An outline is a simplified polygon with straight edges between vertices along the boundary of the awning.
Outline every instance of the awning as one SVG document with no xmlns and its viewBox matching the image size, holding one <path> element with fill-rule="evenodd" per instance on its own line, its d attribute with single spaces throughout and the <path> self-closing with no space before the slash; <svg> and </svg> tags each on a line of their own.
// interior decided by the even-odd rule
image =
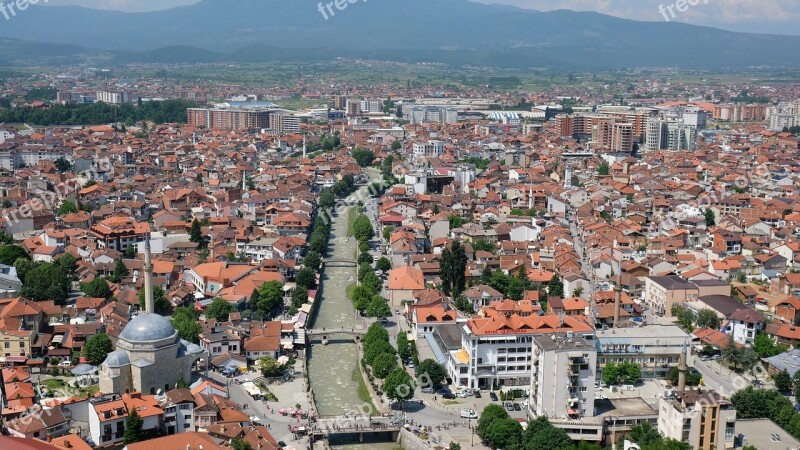
<svg viewBox="0 0 800 450">
<path fill-rule="evenodd" d="M 23 363 L 27 362 L 27 357 L 23 356 L 10 356 L 6 358 L 6 362 Z"/>
</svg>

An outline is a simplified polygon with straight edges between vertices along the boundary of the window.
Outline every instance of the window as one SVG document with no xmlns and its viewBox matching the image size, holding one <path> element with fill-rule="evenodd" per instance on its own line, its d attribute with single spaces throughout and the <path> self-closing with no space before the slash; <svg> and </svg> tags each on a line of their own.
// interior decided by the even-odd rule
<svg viewBox="0 0 800 450">
<path fill-rule="evenodd" d="M 6 348 L 10 348 L 10 342 L 4 342 L 4 347 Z"/>
<path fill-rule="evenodd" d="M 726 424 L 725 433 L 725 440 L 732 440 L 735 432 L 735 423 L 728 423 Z"/>
</svg>

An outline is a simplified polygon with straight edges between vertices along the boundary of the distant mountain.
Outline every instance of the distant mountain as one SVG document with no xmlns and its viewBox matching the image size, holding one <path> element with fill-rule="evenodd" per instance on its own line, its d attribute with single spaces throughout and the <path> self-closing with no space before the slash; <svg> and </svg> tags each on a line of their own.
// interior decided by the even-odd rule
<svg viewBox="0 0 800 450">
<path fill-rule="evenodd" d="M 320 13 L 317 0 L 205 0 L 194 5 L 147 13 L 127 13 L 94 10 L 75 6 L 34 6 L 3 24 L 0 35 L 18 39 L 31 39 L 32 34 L 38 42 L 66 44 L 118 52 L 122 61 L 177 62 L 295 60 L 313 60 L 360 56 L 412 61 L 438 61 L 459 64 L 469 63 L 516 67 L 610 68 L 641 66 L 704 68 L 762 65 L 797 67 L 800 63 L 800 55 L 795 50 L 800 44 L 800 37 L 738 33 L 677 23 L 632 21 L 590 12 L 555 11 L 543 12 L 475 3 L 465 0 L 374 0 L 349 3 L 344 11 Z"/>
</svg>

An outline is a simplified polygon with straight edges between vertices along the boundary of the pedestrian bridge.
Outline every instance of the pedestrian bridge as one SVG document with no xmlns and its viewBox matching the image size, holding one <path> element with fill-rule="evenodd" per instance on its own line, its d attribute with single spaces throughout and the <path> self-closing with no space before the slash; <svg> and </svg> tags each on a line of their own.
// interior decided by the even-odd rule
<svg viewBox="0 0 800 450">
<path fill-rule="evenodd" d="M 354 267 L 352 268 L 358 267 L 358 263 L 355 259 L 337 258 L 327 258 L 322 261 L 322 265 L 328 267 Z"/>
<path fill-rule="evenodd" d="M 356 342 L 360 342 L 360 341 L 366 333 L 366 330 L 353 328 L 325 328 L 321 329 L 309 329 L 305 330 L 305 335 L 310 342 L 312 338 L 321 339 L 323 345 L 327 345 L 331 339 L 331 337 L 335 337 L 348 336 L 353 338 Z"/>
<path fill-rule="evenodd" d="M 312 424 L 308 433 L 316 439 L 329 437 L 335 435 L 357 434 L 359 438 L 362 443 L 364 434 L 379 433 L 391 433 L 391 440 L 396 441 L 397 435 L 401 429 L 401 425 L 397 421 L 380 418 L 352 417 L 341 416 L 333 418 L 320 418 L 317 422 Z"/>
</svg>

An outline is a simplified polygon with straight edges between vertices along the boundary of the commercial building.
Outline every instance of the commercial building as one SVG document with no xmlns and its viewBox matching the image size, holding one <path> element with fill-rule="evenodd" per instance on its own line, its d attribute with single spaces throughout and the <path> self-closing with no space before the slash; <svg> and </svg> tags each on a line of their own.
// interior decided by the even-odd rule
<svg viewBox="0 0 800 450">
<path fill-rule="evenodd" d="M 673 396 L 660 399 L 659 406 L 658 430 L 664 437 L 678 440 L 687 443 L 697 450 L 726 449 L 733 449 L 736 425 L 736 412 L 731 403 L 715 391 L 698 389 L 675 392 Z"/>
<path fill-rule="evenodd" d="M 597 365 L 598 379 L 602 374 L 603 370 L 608 363 L 615 363 L 630 362 L 641 366 L 642 378 L 656 378 L 665 377 L 671 368 L 677 366 L 682 352 L 691 345 L 691 337 L 679 327 L 672 325 L 650 325 L 642 327 L 622 328 L 613 328 L 606 330 L 598 330 L 594 342 L 597 353 Z"/>
</svg>

